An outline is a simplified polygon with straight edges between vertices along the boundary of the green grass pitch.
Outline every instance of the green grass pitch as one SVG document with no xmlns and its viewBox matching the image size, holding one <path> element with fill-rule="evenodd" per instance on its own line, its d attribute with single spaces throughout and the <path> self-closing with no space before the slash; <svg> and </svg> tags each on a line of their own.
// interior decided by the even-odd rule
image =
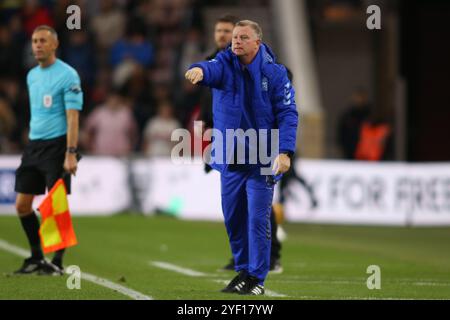
<svg viewBox="0 0 450 320">
<path fill-rule="evenodd" d="M 268 275 L 265 287 L 273 294 L 262 297 L 246 297 L 219 293 L 224 281 L 230 280 L 234 273 L 217 271 L 231 258 L 223 223 L 185 221 L 164 217 L 146 217 L 130 214 L 124 214 L 111 217 L 74 217 L 74 226 L 79 242 L 78 246 L 68 249 L 64 265 L 78 265 L 82 271 L 104 278 L 155 299 L 389 299 L 450 299 L 450 228 L 410 228 L 284 224 L 288 237 L 283 244 L 282 254 L 283 274 Z M 122 293 L 81 279 L 81 289 L 68 289 L 66 285 L 67 277 L 16 276 L 7 275 L 21 265 L 23 258 L 9 251 L 0 248 L 0 299 L 130 299 Z M 0 239 L 16 246 L 27 249 L 27 241 L 16 216 L 1 216 L 0 221 Z M 381 290 L 368 290 L 366 283 L 369 276 L 366 272 L 368 265 L 378 265 L 381 269 Z M 155 261 L 198 272 L 193 276 L 155 266 Z"/>
</svg>

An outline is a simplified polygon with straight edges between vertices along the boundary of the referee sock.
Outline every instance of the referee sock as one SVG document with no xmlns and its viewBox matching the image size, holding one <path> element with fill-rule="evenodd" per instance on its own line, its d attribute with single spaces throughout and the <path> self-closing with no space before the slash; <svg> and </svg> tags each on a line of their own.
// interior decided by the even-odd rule
<svg viewBox="0 0 450 320">
<path fill-rule="evenodd" d="M 40 226 L 39 221 L 34 211 L 30 214 L 25 216 L 20 217 L 21 224 L 26 234 L 31 250 L 31 257 L 35 259 L 43 259 L 43 254 L 41 248 L 39 233 L 39 228 Z"/>
<path fill-rule="evenodd" d="M 52 260 L 52 263 L 56 265 L 57 266 L 62 269 L 63 268 L 62 265 L 63 256 L 65 252 L 65 249 L 61 249 L 57 251 L 56 251 Z"/>
</svg>

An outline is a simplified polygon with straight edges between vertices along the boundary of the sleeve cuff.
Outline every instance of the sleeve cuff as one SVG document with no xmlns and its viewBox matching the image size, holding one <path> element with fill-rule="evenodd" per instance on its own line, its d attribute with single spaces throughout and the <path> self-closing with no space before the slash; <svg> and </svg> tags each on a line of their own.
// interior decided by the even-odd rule
<svg viewBox="0 0 450 320">
<path fill-rule="evenodd" d="M 285 150 L 280 150 L 279 154 L 280 153 L 281 154 L 285 154 L 292 160 L 294 153 L 293 151 Z"/>
</svg>

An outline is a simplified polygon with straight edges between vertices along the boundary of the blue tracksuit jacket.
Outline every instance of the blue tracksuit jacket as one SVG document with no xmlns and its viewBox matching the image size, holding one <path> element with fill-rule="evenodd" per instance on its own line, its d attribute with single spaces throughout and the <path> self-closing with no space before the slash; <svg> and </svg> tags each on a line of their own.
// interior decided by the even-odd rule
<svg viewBox="0 0 450 320">
<path fill-rule="evenodd" d="M 236 55 L 233 54 L 230 47 L 218 53 L 213 60 L 193 64 L 190 68 L 199 67 L 204 70 L 204 78 L 200 84 L 213 88 L 213 116 L 214 128 L 222 132 L 222 152 L 220 156 L 216 151 L 217 137 L 213 135 L 212 162 L 211 166 L 219 171 L 227 167 L 227 162 L 232 156 L 226 149 L 226 129 L 239 129 L 246 99 L 251 102 L 255 118 L 256 129 L 279 129 L 279 152 L 295 152 L 296 136 L 296 131 L 298 123 L 298 116 L 294 96 L 295 92 L 289 80 L 284 66 L 276 63 L 274 55 L 268 45 L 262 44 L 258 53 L 253 62 L 247 67 L 251 78 L 252 87 L 245 91 L 244 84 L 244 76 L 241 65 Z M 245 96 L 250 92 L 250 97 Z"/>
</svg>

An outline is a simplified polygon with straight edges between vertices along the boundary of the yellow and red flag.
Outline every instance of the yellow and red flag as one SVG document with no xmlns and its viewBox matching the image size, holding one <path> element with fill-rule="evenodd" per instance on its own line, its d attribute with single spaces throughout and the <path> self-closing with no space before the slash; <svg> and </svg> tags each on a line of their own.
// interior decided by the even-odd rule
<svg viewBox="0 0 450 320">
<path fill-rule="evenodd" d="M 67 197 L 67 191 L 63 179 L 59 179 L 52 188 L 42 202 L 39 207 L 42 219 L 39 231 L 42 246 L 44 253 L 53 252 L 65 248 L 76 245 L 77 241 L 73 227 L 70 214 Z"/>
</svg>

